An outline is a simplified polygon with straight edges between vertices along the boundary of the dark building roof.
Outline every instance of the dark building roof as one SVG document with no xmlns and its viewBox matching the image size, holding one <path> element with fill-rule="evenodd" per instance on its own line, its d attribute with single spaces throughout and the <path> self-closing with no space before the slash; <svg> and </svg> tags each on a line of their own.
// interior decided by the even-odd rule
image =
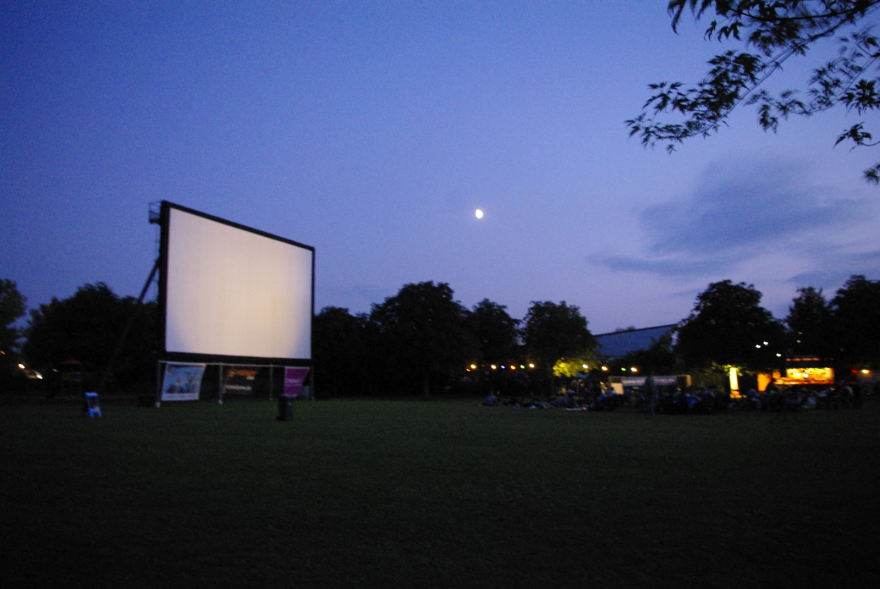
<svg viewBox="0 0 880 589">
<path fill-rule="evenodd" d="M 654 342 L 677 326 L 676 324 L 596 335 L 596 339 L 599 344 L 599 352 L 606 357 L 614 357 L 621 356 L 633 351 L 648 349 Z"/>
</svg>

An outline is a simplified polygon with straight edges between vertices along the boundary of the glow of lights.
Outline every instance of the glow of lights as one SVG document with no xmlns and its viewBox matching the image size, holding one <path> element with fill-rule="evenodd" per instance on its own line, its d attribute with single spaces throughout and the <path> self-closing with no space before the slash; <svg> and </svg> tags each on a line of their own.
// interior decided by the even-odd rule
<svg viewBox="0 0 880 589">
<path fill-rule="evenodd" d="M 602 366 L 601 369 L 603 371 L 607 371 L 609 370 L 608 366 Z"/>
<path fill-rule="evenodd" d="M 729 378 L 731 391 L 739 391 L 738 380 L 736 368 L 731 367 L 729 373 Z"/>
<path fill-rule="evenodd" d="M 530 368 L 534 368 L 536 366 L 532 363 L 530 363 L 529 366 Z"/>
<path fill-rule="evenodd" d="M 776 355 L 777 357 L 781 357 L 781 353 L 777 353 Z"/>
<path fill-rule="evenodd" d="M 780 373 L 774 373 L 774 381 L 778 384 L 812 384 L 816 385 L 823 384 L 832 384 L 833 380 L 833 369 L 829 368 L 800 368 L 796 369 L 787 369 L 785 372 L 785 378 L 781 378 Z"/>
<path fill-rule="evenodd" d="M 631 367 L 631 372 L 635 372 L 636 373 L 638 372 L 638 368 L 636 367 Z"/>
<path fill-rule="evenodd" d="M 761 346 L 762 345 L 758 344 L 757 343 L 756 348 L 761 348 Z"/>
<path fill-rule="evenodd" d="M 26 367 L 22 364 L 18 364 L 19 369 L 24 370 L 25 368 Z"/>
<path fill-rule="evenodd" d="M 476 209 L 475 214 L 476 218 L 479 219 L 483 218 L 483 211 L 480 209 Z"/>
<path fill-rule="evenodd" d="M 497 368 L 497 366 L 493 364 L 490 366 L 492 370 L 496 370 Z"/>
<path fill-rule="evenodd" d="M 584 364 L 582 365 L 584 369 L 588 369 L 588 365 L 586 364 Z"/>
<path fill-rule="evenodd" d="M 470 367 L 471 369 L 475 369 L 478 367 L 474 364 L 471 364 Z"/>
<path fill-rule="evenodd" d="M 866 369 L 862 369 L 861 372 L 866 375 L 869 374 L 870 371 Z"/>
</svg>

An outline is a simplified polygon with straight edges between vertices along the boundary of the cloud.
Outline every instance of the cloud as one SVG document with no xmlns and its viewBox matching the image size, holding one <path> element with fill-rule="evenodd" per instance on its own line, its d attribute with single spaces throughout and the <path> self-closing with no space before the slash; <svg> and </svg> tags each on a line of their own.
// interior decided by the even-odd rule
<svg viewBox="0 0 880 589">
<path fill-rule="evenodd" d="M 642 257 L 607 256 L 602 263 L 615 270 L 655 273 L 670 276 L 695 276 L 725 271 L 737 264 L 777 250 L 788 249 L 830 233 L 838 233 L 864 216 L 867 208 L 865 201 L 837 198 L 832 188 L 812 182 L 811 167 L 807 162 L 787 160 L 738 160 L 714 162 L 702 173 L 696 190 L 679 200 L 651 205 L 642 212 L 639 219 L 646 245 L 645 253 Z"/>
<path fill-rule="evenodd" d="M 855 253 L 844 253 L 832 252 L 821 260 L 820 266 L 813 270 L 799 274 L 790 278 L 788 282 L 798 287 L 812 286 L 826 290 L 826 295 L 832 295 L 839 288 L 854 274 L 861 274 L 870 279 L 877 279 L 880 275 L 880 250 L 867 252 Z"/>
<path fill-rule="evenodd" d="M 613 270 L 655 273 L 674 276 L 696 276 L 710 273 L 718 269 L 720 265 L 727 265 L 733 260 L 705 259 L 685 259 L 669 257 L 665 258 L 641 258 L 621 256 L 609 256 L 602 261 Z"/>
</svg>

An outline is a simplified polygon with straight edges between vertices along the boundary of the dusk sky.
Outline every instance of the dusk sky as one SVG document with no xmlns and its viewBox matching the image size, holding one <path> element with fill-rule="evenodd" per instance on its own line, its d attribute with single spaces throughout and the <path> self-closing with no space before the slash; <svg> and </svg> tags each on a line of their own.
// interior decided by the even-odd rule
<svg viewBox="0 0 880 589">
<path fill-rule="evenodd" d="M 488 298 L 522 319 L 531 301 L 563 301 L 579 306 L 593 333 L 679 322 L 709 283 L 725 279 L 752 284 L 764 294 L 763 305 L 782 319 L 799 286 L 823 287 L 829 299 L 852 273 L 880 279 L 880 188 L 864 184 L 860 173 L 880 159 L 877 150 L 833 146 L 838 133 L 861 118 L 836 111 L 781 123 L 777 135 L 760 130 L 754 109 L 738 110 L 718 135 L 685 143 L 672 155 L 630 139 L 624 121 L 640 113 L 651 81 L 697 82 L 706 72 L 706 60 L 727 46 L 703 40 L 704 22 L 684 21 L 677 34 L 672 31 L 665 0 L 601 2 L 121 2 L 6 2 L 0 8 L 0 201 L 0 277 L 14 280 L 32 308 L 74 294 L 78 286 L 102 281 L 119 294 L 137 296 L 158 253 L 158 228 L 148 223 L 149 203 L 165 200 L 312 246 L 316 249 L 316 311 L 332 305 L 363 313 L 410 282 L 448 282 L 464 306 Z M 770 88 L 799 87 L 816 61 L 792 62 Z"/>
</svg>

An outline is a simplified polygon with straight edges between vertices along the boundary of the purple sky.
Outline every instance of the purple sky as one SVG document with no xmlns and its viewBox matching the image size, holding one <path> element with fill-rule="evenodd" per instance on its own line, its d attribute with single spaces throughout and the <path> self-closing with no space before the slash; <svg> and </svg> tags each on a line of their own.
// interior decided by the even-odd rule
<svg viewBox="0 0 880 589">
<path fill-rule="evenodd" d="M 83 284 L 104 281 L 118 294 L 137 296 L 157 254 L 157 228 L 148 223 L 149 202 L 167 200 L 316 247 L 316 309 L 331 305 L 363 313 L 408 282 L 447 281 L 467 307 L 487 297 L 521 319 L 533 299 L 578 304 L 594 333 L 679 322 L 710 282 L 727 279 L 755 284 L 773 314 L 783 318 L 798 286 L 823 287 L 829 296 L 853 273 L 880 279 L 880 189 L 863 184 L 860 171 L 875 163 L 876 151 L 832 147 L 837 134 L 860 119 L 837 112 L 782 123 L 777 135 L 759 130 L 754 110 L 738 111 L 718 136 L 685 144 L 674 155 L 643 149 L 622 122 L 640 113 L 650 81 L 698 81 L 708 58 L 724 47 L 702 40 L 702 26 L 685 22 L 677 36 L 670 28 L 665 1 L 589 2 L 29 2 L 10 1 L 0 7 L 0 174 L 0 277 L 14 280 L 32 307 L 71 295 Z M 791 63 L 776 85 L 798 85 L 811 64 Z"/>
</svg>

